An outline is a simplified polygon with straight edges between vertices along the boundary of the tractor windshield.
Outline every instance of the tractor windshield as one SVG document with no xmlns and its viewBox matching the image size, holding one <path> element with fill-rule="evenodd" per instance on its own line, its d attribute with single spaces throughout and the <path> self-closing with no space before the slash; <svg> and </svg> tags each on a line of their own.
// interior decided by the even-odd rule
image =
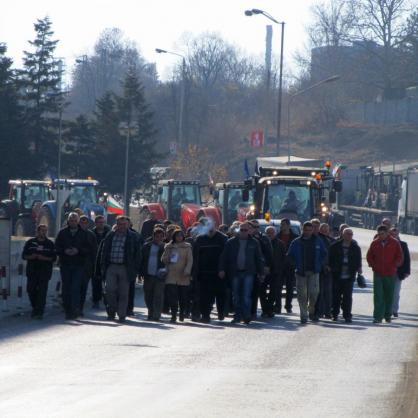
<svg viewBox="0 0 418 418">
<path fill-rule="evenodd" d="M 172 202 L 173 208 L 180 208 L 181 205 L 185 203 L 192 203 L 200 205 L 201 204 L 200 189 L 198 185 L 186 185 L 178 184 L 173 187 L 172 196 Z"/>
<path fill-rule="evenodd" d="M 97 203 L 97 193 L 94 185 L 72 185 L 71 188 L 71 193 L 69 197 L 69 202 L 70 206 L 74 208 L 81 206 L 81 203 Z"/>
<path fill-rule="evenodd" d="M 49 195 L 48 186 L 42 184 L 38 185 L 34 184 L 30 184 L 25 186 L 25 192 L 23 204 L 26 209 L 31 209 L 35 202 L 39 202 L 43 203 L 49 199 Z"/>
<path fill-rule="evenodd" d="M 250 207 L 253 203 L 254 198 L 253 194 L 253 190 L 249 190 L 249 197 L 248 201 L 244 201 L 243 196 L 243 190 L 241 186 L 236 188 L 229 188 L 228 193 L 227 208 L 228 214 L 229 219 L 234 220 L 238 219 L 239 220 L 244 220 L 247 214 L 250 209 Z"/>
<path fill-rule="evenodd" d="M 265 212 L 269 211 L 273 219 L 286 217 L 303 222 L 311 217 L 311 210 L 312 204 L 311 189 L 308 185 L 304 185 L 293 183 L 284 183 L 282 184 L 274 184 L 270 185 L 265 189 L 264 208 Z"/>
</svg>

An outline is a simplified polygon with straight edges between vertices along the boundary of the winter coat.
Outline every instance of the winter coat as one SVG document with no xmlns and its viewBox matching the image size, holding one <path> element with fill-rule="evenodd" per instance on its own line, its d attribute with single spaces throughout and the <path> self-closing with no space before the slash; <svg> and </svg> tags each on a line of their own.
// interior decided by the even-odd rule
<svg viewBox="0 0 418 418">
<path fill-rule="evenodd" d="M 63 266 L 68 265 L 72 265 L 85 266 L 88 259 L 91 255 L 91 247 L 88 232 L 83 230 L 79 225 L 76 234 L 72 235 L 68 226 L 60 230 L 56 238 L 55 243 L 56 251 L 59 257 L 60 264 Z M 78 250 L 78 254 L 72 256 L 65 254 L 65 250 L 71 248 L 75 248 Z"/>
<path fill-rule="evenodd" d="M 300 275 L 305 275 L 305 264 L 303 250 L 302 235 L 293 241 L 290 246 L 288 251 L 288 255 L 292 261 L 296 269 L 296 273 Z M 322 239 L 313 235 L 311 238 L 314 242 L 315 253 L 314 256 L 314 273 L 320 273 L 325 262 L 327 257 L 327 252 L 324 244 Z"/>
<path fill-rule="evenodd" d="M 329 249 L 329 266 L 331 270 L 332 274 L 334 280 L 339 280 L 341 276 L 342 271 L 344 254 L 343 251 L 343 240 L 341 239 L 332 244 Z M 353 240 L 350 245 L 348 252 L 348 271 L 350 276 L 350 280 L 355 281 L 356 274 L 362 265 L 362 257 L 361 250 L 357 242 Z"/>
<path fill-rule="evenodd" d="M 367 261 L 373 272 L 381 276 L 395 276 L 397 273 L 397 268 L 403 264 L 403 256 L 401 247 L 399 241 L 390 236 L 386 237 L 386 244 L 382 246 L 382 241 L 379 239 L 375 239 L 371 244 L 367 253 Z"/>
<path fill-rule="evenodd" d="M 166 244 L 162 258 L 163 263 L 166 265 L 167 269 L 166 284 L 175 284 L 183 286 L 187 286 L 190 285 L 191 275 L 193 263 L 192 246 L 186 242 L 174 243 L 170 243 Z M 172 257 L 177 257 L 176 261 L 174 263 Z"/>
<path fill-rule="evenodd" d="M 140 248 L 136 234 L 128 229 L 124 249 L 124 264 L 127 270 L 128 278 L 131 281 L 135 281 L 136 277 L 139 272 L 141 259 L 141 255 Z M 100 260 L 101 275 L 102 279 L 106 277 L 106 271 L 110 264 L 110 258 L 113 238 L 115 235 L 115 231 L 109 232 L 101 243 L 98 256 Z"/>
<path fill-rule="evenodd" d="M 411 263 L 409 249 L 407 243 L 403 241 L 399 241 L 400 243 L 404 259 L 402 265 L 398 267 L 397 271 L 397 275 L 400 280 L 404 280 L 406 275 L 409 275 L 411 271 L 410 267 Z"/>
<path fill-rule="evenodd" d="M 152 240 L 147 242 L 143 245 L 141 252 L 141 257 L 140 276 L 145 277 L 149 276 L 148 271 L 148 266 L 151 249 L 151 248 L 154 243 Z M 161 269 L 165 266 L 161 259 L 163 255 L 164 251 L 164 246 L 163 242 L 160 246 L 159 244 L 159 250 L 157 256 L 157 269 Z"/>
<path fill-rule="evenodd" d="M 237 261 L 239 250 L 239 237 L 233 237 L 227 241 L 221 256 L 220 260 L 219 271 L 226 271 L 228 278 L 233 278 L 237 273 Z M 256 276 L 256 274 L 263 275 L 264 273 L 264 260 L 259 242 L 255 239 L 251 237 L 248 237 L 246 249 L 246 273 Z"/>
</svg>

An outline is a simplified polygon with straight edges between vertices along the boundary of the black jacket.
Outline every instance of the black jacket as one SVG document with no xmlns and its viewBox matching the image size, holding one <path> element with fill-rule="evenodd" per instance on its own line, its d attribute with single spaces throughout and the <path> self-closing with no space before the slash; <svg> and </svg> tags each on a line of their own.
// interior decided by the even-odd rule
<svg viewBox="0 0 418 418">
<path fill-rule="evenodd" d="M 149 276 L 148 273 L 148 262 L 149 264 L 150 251 L 153 244 L 153 241 L 148 241 L 142 246 L 141 253 L 141 257 L 140 268 L 139 272 L 140 276 L 146 277 Z M 157 256 L 158 260 L 157 269 L 165 268 L 163 267 L 165 266 L 162 260 L 162 256 L 164 251 L 164 247 L 165 245 L 163 242 L 159 247 L 158 255 Z"/>
<path fill-rule="evenodd" d="M 153 236 L 153 232 L 155 225 L 159 224 L 161 223 L 157 220 L 149 219 L 145 221 L 144 222 L 142 226 L 140 232 L 144 241 L 146 241 L 148 238 Z"/>
<path fill-rule="evenodd" d="M 226 272 L 228 277 L 231 278 L 235 276 L 237 272 L 237 260 L 239 249 L 239 237 L 233 237 L 226 242 L 225 246 L 220 258 L 219 270 Z M 254 275 L 258 274 L 263 275 L 264 273 L 264 265 L 263 258 L 259 243 L 256 239 L 249 237 L 246 249 L 246 273 Z"/>
<path fill-rule="evenodd" d="M 207 235 L 199 235 L 196 239 L 193 245 L 193 265 L 192 274 L 195 279 L 217 276 L 220 258 L 228 238 L 225 235 L 218 231 L 217 230 L 212 238 Z"/>
<path fill-rule="evenodd" d="M 56 259 L 56 254 L 55 247 L 53 242 L 47 238 L 41 242 L 37 237 L 28 240 L 25 244 L 22 255 L 22 258 L 27 261 L 26 268 L 26 273 L 28 277 L 34 274 L 40 273 L 50 279 L 51 275 L 52 275 L 53 263 Z M 33 260 L 26 260 L 26 257 L 34 254 L 38 254 L 52 259 L 51 261 Z"/>
<path fill-rule="evenodd" d="M 398 266 L 397 272 L 398 278 L 401 280 L 405 279 L 405 275 L 408 274 L 409 276 L 410 272 L 410 265 L 411 263 L 410 258 L 410 254 L 408 246 L 406 242 L 402 241 L 400 241 L 400 243 L 404 258 L 403 264 L 399 267 Z"/>
<path fill-rule="evenodd" d="M 106 225 L 104 227 L 104 232 L 102 233 L 98 233 L 97 229 L 95 226 L 92 230 L 95 236 L 97 244 L 98 247 L 102 241 L 105 237 L 110 231 L 111 230 L 110 226 Z"/>
<path fill-rule="evenodd" d="M 286 247 L 284 243 L 276 237 L 271 241 L 272 251 L 273 256 L 272 259 L 272 269 L 270 274 L 275 277 L 279 277 L 283 274 L 286 261 Z"/>
<path fill-rule="evenodd" d="M 124 264 L 127 269 L 128 277 L 130 281 L 135 281 L 136 277 L 139 273 L 141 261 L 141 253 L 138 238 L 138 234 L 129 230 L 127 232 L 124 250 Z M 110 264 L 110 258 L 113 238 L 116 232 L 112 231 L 107 234 L 101 244 L 98 256 L 100 259 L 100 263 L 101 277 L 105 279 L 106 271 Z"/>
<path fill-rule="evenodd" d="M 67 226 L 60 230 L 56 238 L 55 243 L 56 250 L 59 257 L 60 263 L 62 265 L 74 265 L 85 266 L 88 258 L 91 257 L 91 245 L 87 231 L 82 230 L 80 226 L 78 226 L 78 230 L 74 236 L 70 233 L 70 228 Z M 78 249 L 78 254 L 71 256 L 65 254 L 65 250 L 72 247 Z"/>
<path fill-rule="evenodd" d="M 277 235 L 277 238 L 281 240 L 284 244 L 287 252 L 289 248 L 292 241 L 298 237 L 298 235 L 296 235 L 290 228 L 289 239 L 286 244 L 281 238 L 282 238 L 283 235 L 282 234 L 280 231 Z"/>
<path fill-rule="evenodd" d="M 341 275 L 343 263 L 343 240 L 341 239 L 331 245 L 329 249 L 329 266 L 331 270 L 332 274 L 334 280 L 339 280 Z M 356 276 L 357 272 L 362 265 L 362 257 L 361 250 L 357 242 L 353 240 L 349 248 L 348 255 L 348 267 L 350 279 L 354 281 Z"/>
<path fill-rule="evenodd" d="M 253 238 L 257 240 L 259 242 L 264 261 L 264 265 L 272 270 L 273 266 L 273 253 L 272 246 L 269 239 L 265 236 L 260 234 L 256 234 Z"/>
</svg>

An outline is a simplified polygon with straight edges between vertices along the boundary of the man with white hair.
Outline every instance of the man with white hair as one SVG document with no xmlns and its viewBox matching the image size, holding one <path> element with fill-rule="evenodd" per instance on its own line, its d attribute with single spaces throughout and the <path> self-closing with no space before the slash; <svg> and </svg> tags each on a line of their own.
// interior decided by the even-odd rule
<svg viewBox="0 0 418 418">
<path fill-rule="evenodd" d="M 68 215 L 67 226 L 60 230 L 55 241 L 56 251 L 59 257 L 62 285 L 62 296 L 66 319 L 76 319 L 80 314 L 81 292 L 82 281 L 85 274 L 85 266 L 91 250 L 87 232 L 80 227 L 79 222 L 79 216 L 76 212 L 72 212 Z"/>
<path fill-rule="evenodd" d="M 337 321 L 341 306 L 346 324 L 352 322 L 352 300 L 353 286 L 357 273 L 362 273 L 362 260 L 361 249 L 355 240 L 353 240 L 353 230 L 347 226 L 342 233 L 342 238 L 330 246 L 329 253 L 329 264 L 333 278 L 333 321 Z"/>
</svg>

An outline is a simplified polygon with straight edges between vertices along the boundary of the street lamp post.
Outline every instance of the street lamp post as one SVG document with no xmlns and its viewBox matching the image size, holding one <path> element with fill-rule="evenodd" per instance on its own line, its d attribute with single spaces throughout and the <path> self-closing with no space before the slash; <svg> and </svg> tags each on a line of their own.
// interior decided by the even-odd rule
<svg viewBox="0 0 418 418">
<path fill-rule="evenodd" d="M 299 96 L 303 94 L 324 84 L 325 84 L 336 81 L 341 77 L 339 75 L 335 75 L 328 78 L 322 80 L 316 83 L 289 96 L 288 104 L 287 109 L 287 134 L 288 162 L 290 162 L 290 115 L 291 103 L 292 105 L 294 99 Z"/>
<path fill-rule="evenodd" d="M 185 89 L 185 77 L 186 61 L 184 56 L 178 53 L 158 48 L 154 49 L 158 53 L 165 53 L 178 56 L 182 58 L 182 75 L 181 79 L 180 100 L 179 118 L 178 127 L 178 143 L 180 150 L 183 145 L 183 133 L 184 111 Z"/>
<path fill-rule="evenodd" d="M 278 157 L 280 154 L 281 130 L 282 106 L 282 91 L 283 69 L 284 41 L 284 32 L 285 22 L 279 22 L 268 13 L 262 10 L 258 9 L 252 9 L 250 10 L 246 10 L 245 13 L 246 16 L 251 16 L 259 14 L 263 15 L 271 21 L 281 26 L 281 35 L 280 56 L 279 79 L 278 99 L 277 122 L 276 145 L 276 152 Z"/>
<path fill-rule="evenodd" d="M 63 105 L 64 104 L 60 103 L 59 108 L 59 114 L 58 137 L 58 155 L 57 174 L 58 182 L 57 180 L 56 199 L 56 209 L 57 209 L 55 230 L 57 234 L 61 227 L 62 206 L 60 200 L 60 190 L 61 168 L 62 146 L 62 121 Z"/>
<path fill-rule="evenodd" d="M 119 126 L 120 133 L 126 136 L 125 158 L 124 187 L 124 212 L 125 216 L 129 216 L 130 195 L 128 197 L 128 185 L 129 157 L 130 139 L 132 134 L 137 134 L 139 128 L 136 123 L 133 124 L 129 122 L 122 122 Z"/>
</svg>

